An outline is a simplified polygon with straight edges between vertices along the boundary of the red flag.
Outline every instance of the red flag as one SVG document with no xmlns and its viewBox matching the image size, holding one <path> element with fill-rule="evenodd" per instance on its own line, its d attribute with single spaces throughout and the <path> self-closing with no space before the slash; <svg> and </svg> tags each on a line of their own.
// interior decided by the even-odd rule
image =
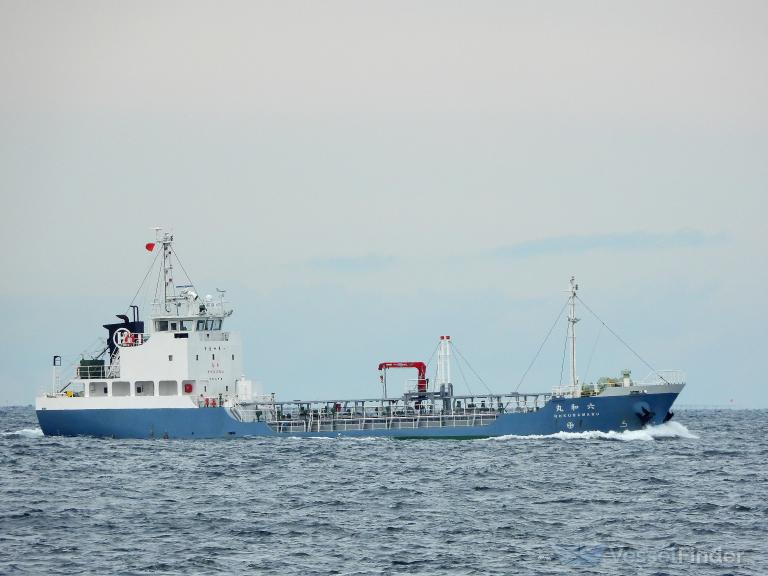
<svg viewBox="0 0 768 576">
<path fill-rule="evenodd" d="M 146 250 L 150 252 L 152 252 L 155 246 L 155 244 L 154 242 L 150 242 L 145 245 Z"/>
</svg>

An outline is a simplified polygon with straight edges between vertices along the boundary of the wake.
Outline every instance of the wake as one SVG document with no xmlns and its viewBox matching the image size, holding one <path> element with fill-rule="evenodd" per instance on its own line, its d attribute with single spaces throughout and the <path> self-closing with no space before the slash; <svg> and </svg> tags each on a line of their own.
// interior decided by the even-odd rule
<svg viewBox="0 0 768 576">
<path fill-rule="evenodd" d="M 656 426 L 650 426 L 641 430 L 615 432 L 617 431 L 604 432 L 598 431 L 572 432 L 559 432 L 549 435 L 507 435 L 486 439 L 492 441 L 508 440 L 543 439 L 572 440 L 593 440 L 591 439 L 622 441 L 653 441 L 661 439 L 672 439 L 676 438 L 691 439 L 700 439 L 683 425 L 678 422 L 667 422 Z"/>
<path fill-rule="evenodd" d="M 42 438 L 44 435 L 40 428 L 25 428 L 16 431 L 2 432 L 0 436 L 5 437 L 12 437 L 35 438 Z"/>
</svg>

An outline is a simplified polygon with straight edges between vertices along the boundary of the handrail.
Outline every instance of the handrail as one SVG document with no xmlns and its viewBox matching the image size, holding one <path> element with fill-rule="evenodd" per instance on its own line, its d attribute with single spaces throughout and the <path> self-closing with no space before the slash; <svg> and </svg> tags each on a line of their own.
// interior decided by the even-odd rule
<svg viewBox="0 0 768 576">
<path fill-rule="evenodd" d="M 635 383 L 637 385 L 677 385 L 686 383 L 686 375 L 684 371 L 677 369 L 666 369 L 664 370 L 658 370 L 651 372 L 642 380 Z"/>
<path fill-rule="evenodd" d="M 476 414 L 441 414 L 385 417 L 362 417 L 351 419 L 317 418 L 295 419 L 267 419 L 265 422 L 280 432 L 327 432 L 352 430 L 433 428 L 449 426 L 464 426 L 469 427 L 491 425 L 500 415 L 496 413 L 478 413 Z M 255 416 L 241 411 L 242 421 L 256 421 Z"/>
<path fill-rule="evenodd" d="M 308 411 L 301 413 L 294 411 L 284 411 L 277 413 L 267 411 L 266 420 L 277 422 L 311 423 L 318 422 L 382 421 L 405 420 L 435 419 L 443 417 L 472 419 L 477 418 L 494 418 L 505 412 L 500 412 L 496 409 L 467 409 L 463 409 L 449 411 L 439 410 L 433 411 L 429 410 L 419 411 L 412 410 L 385 412 L 377 412 L 369 410 L 342 415 L 335 413 L 324 413 L 317 411 Z M 241 416 L 250 415 L 257 416 L 263 416 L 266 411 L 262 408 L 244 408 L 241 404 L 237 410 Z M 529 406 L 528 410 L 533 410 Z"/>
</svg>

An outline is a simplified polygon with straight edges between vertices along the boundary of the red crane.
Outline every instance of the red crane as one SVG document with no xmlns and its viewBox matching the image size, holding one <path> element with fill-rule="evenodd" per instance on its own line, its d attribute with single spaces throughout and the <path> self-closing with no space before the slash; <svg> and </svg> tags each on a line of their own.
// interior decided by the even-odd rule
<svg viewBox="0 0 768 576">
<path fill-rule="evenodd" d="M 421 394 L 425 394 L 427 390 L 426 367 L 425 363 L 419 361 L 417 362 L 383 362 L 379 364 L 378 369 L 380 371 L 385 371 L 390 368 L 416 368 L 418 372 L 417 391 Z M 381 375 L 382 381 L 384 380 L 384 375 Z"/>
</svg>

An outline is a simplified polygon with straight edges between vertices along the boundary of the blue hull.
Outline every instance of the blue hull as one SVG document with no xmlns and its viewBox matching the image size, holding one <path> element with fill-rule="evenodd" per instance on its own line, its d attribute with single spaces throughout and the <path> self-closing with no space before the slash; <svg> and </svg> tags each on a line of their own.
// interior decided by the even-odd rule
<svg viewBox="0 0 768 576">
<path fill-rule="evenodd" d="M 478 438 L 511 435 L 547 435 L 560 432 L 611 431 L 638 430 L 649 424 L 662 424 L 678 393 L 666 393 L 608 397 L 564 398 L 552 399 L 537 412 L 500 414 L 492 424 L 481 426 L 453 426 L 394 429 L 314 431 L 310 432 L 277 432 L 263 422 L 241 422 L 233 418 L 225 408 L 157 409 L 113 409 L 37 410 L 37 416 L 44 435 L 109 437 L 118 438 L 219 438 L 272 436 L 317 437 L 366 437 L 373 436 L 403 438 Z M 644 414 L 652 414 L 649 420 Z"/>
</svg>

